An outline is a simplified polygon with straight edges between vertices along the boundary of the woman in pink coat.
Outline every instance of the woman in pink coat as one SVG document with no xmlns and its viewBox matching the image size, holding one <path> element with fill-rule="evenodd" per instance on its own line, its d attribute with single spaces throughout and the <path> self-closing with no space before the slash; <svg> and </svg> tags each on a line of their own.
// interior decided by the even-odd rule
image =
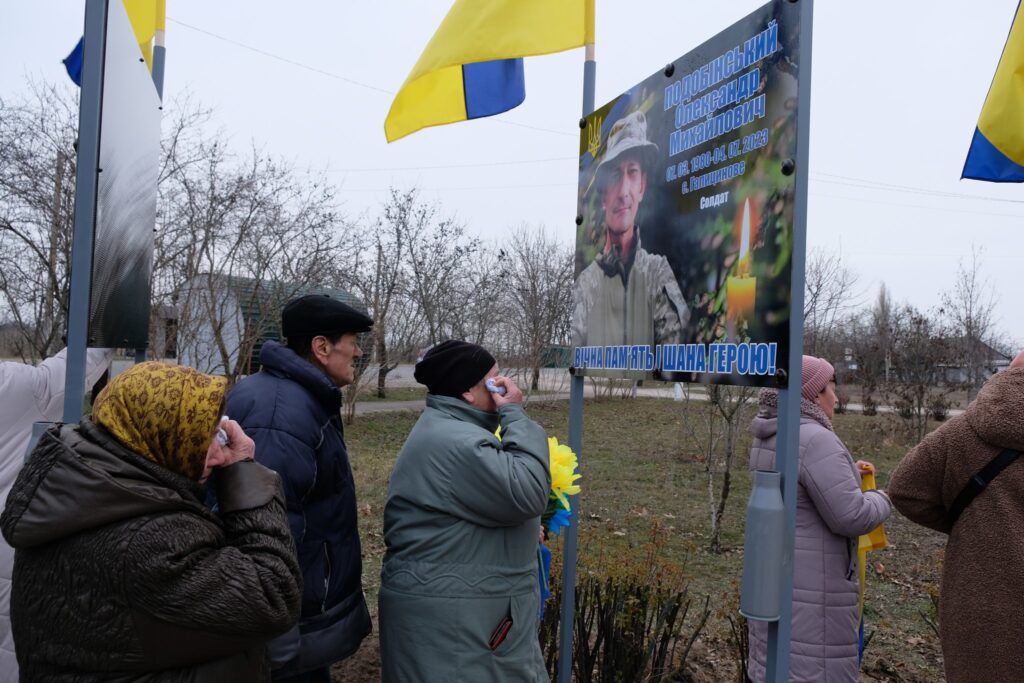
<svg viewBox="0 0 1024 683">
<path fill-rule="evenodd" d="M 891 503 L 882 491 L 861 492 L 859 466 L 874 470 L 869 463 L 854 460 L 834 431 L 831 420 L 837 402 L 833 367 L 823 359 L 804 355 L 802 369 L 799 464 L 793 586 L 792 625 L 790 655 L 790 681 L 824 683 L 858 681 L 858 537 L 884 522 L 891 512 Z M 759 397 L 759 411 L 752 423 L 753 443 L 749 468 L 775 470 L 778 405 L 776 390 L 764 389 Z M 749 621 L 750 647 L 747 672 L 755 683 L 766 679 L 767 622 Z"/>
</svg>

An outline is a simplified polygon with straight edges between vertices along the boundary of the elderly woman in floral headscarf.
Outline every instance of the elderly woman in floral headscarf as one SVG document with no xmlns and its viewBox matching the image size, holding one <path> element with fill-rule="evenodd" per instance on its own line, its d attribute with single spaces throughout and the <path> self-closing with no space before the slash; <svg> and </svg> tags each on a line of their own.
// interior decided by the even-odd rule
<svg viewBox="0 0 1024 683">
<path fill-rule="evenodd" d="M 270 680 L 264 653 L 264 641 L 288 629 L 297 619 L 301 592 L 299 574 L 277 474 L 252 461 L 254 444 L 234 421 L 217 422 L 226 390 L 226 380 L 181 367 L 152 362 L 140 364 L 114 378 L 95 401 L 92 419 L 53 428 L 44 435 L 16 481 L 0 521 L 3 535 L 16 550 L 11 607 L 12 624 L 22 680 L 245 681 Z M 204 505 L 203 483 L 216 466 L 219 514 L 211 513 Z M 228 439 L 224 445 L 215 437 L 219 424 Z"/>
</svg>

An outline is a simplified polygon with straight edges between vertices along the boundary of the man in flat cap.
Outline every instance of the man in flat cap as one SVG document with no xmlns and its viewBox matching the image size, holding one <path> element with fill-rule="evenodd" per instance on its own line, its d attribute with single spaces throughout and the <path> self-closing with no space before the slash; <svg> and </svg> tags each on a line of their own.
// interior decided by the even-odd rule
<svg viewBox="0 0 1024 683">
<path fill-rule="evenodd" d="M 544 429 L 524 413 L 521 392 L 512 380 L 501 375 L 493 356 L 479 345 L 448 340 L 431 348 L 416 366 L 415 379 L 428 387 L 426 407 L 400 452 L 391 475 L 384 515 L 385 554 L 379 598 L 379 621 L 383 683 L 434 683 L 441 681 L 535 682 L 548 680 L 537 636 L 540 601 L 537 560 L 540 519 L 550 495 L 549 449 Z M 488 378 L 499 393 L 487 389 Z"/>
<path fill-rule="evenodd" d="M 269 643 L 274 682 L 328 683 L 330 665 L 354 653 L 372 628 L 361 585 L 361 550 L 357 524 L 356 494 L 341 421 L 342 387 L 354 382 L 354 361 L 362 356 L 357 334 L 371 330 L 373 320 L 349 305 L 324 295 L 308 295 L 290 301 L 282 310 L 282 331 L 288 345 L 268 340 L 260 350 L 261 371 L 239 382 L 229 394 L 225 410 L 256 443 L 256 460 L 279 473 L 284 486 L 289 521 L 303 575 L 304 588 L 300 621 L 292 630 Z"/>
<path fill-rule="evenodd" d="M 596 189 L 600 196 L 604 215 L 605 245 L 596 259 L 581 272 L 575 284 L 572 324 L 573 345 L 578 346 L 595 346 L 633 344 L 680 344 L 690 315 L 667 258 L 647 252 L 641 247 L 636 219 L 645 193 L 648 174 L 654 164 L 658 149 L 646 136 L 646 117 L 637 110 L 615 122 L 609 133 L 606 151 L 596 171 Z"/>
</svg>

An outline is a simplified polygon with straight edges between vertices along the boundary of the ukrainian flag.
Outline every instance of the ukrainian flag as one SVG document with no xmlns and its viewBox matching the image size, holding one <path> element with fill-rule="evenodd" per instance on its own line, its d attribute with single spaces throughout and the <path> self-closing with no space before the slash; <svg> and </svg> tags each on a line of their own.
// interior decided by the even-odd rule
<svg viewBox="0 0 1024 683">
<path fill-rule="evenodd" d="M 153 38 L 158 30 L 164 30 L 165 14 L 165 0 L 123 0 L 124 5 L 144 59 L 150 71 L 152 71 Z M 74 49 L 63 61 L 69 76 L 76 85 L 81 86 L 81 74 L 83 59 L 84 38 L 79 40 Z"/>
<path fill-rule="evenodd" d="M 1024 22 L 1019 4 L 998 66 L 983 107 L 961 177 L 996 182 L 1024 182 Z"/>
<path fill-rule="evenodd" d="M 592 43 L 594 39 L 593 0 L 456 0 L 397 94 L 385 121 L 385 133 L 388 143 L 427 127 L 499 114 L 521 104 L 525 98 L 522 57 L 557 52 Z"/>
</svg>

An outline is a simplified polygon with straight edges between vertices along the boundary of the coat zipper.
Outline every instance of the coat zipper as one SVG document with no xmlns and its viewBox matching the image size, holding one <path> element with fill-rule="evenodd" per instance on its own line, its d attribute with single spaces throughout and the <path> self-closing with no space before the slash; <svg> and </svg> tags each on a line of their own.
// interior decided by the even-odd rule
<svg viewBox="0 0 1024 683">
<path fill-rule="evenodd" d="M 321 607 L 321 613 L 326 612 L 326 605 L 328 598 L 328 594 L 331 574 L 332 570 L 330 557 L 326 540 L 323 545 L 324 558 L 326 569 L 324 580 L 324 591 L 325 589 L 324 598 Z"/>
</svg>

